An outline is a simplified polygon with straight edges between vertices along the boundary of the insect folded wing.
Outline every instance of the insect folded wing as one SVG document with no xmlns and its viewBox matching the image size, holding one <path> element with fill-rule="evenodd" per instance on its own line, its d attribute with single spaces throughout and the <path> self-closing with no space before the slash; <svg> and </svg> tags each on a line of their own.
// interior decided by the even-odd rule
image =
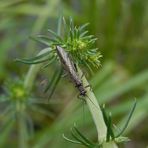
<svg viewBox="0 0 148 148">
<path fill-rule="evenodd" d="M 68 54 L 62 47 L 58 46 L 56 47 L 57 53 L 57 54 L 59 57 L 60 61 L 62 65 L 65 70 L 69 75 L 69 76 L 75 85 L 78 89 L 80 93 L 81 96 L 86 96 L 86 92 L 85 87 L 84 87 L 82 82 L 78 75 L 74 64 L 68 55 Z"/>
</svg>

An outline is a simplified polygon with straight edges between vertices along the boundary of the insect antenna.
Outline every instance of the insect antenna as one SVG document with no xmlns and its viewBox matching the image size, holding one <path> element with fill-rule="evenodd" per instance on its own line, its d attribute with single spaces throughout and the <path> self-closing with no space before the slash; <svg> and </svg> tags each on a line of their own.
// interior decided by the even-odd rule
<svg viewBox="0 0 148 148">
<path fill-rule="evenodd" d="M 85 124 L 85 118 L 86 120 L 85 115 L 85 103 L 82 99 L 82 104 L 83 116 L 83 127 Z"/>
</svg>

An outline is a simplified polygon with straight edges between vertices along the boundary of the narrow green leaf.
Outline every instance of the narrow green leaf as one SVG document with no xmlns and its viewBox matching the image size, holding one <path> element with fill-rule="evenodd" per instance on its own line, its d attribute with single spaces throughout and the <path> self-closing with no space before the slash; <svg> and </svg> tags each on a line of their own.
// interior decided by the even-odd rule
<svg viewBox="0 0 148 148">
<path fill-rule="evenodd" d="M 49 51 L 40 55 L 30 58 L 16 59 L 15 61 L 21 60 L 28 61 L 32 61 L 42 59 L 44 57 L 49 56 L 49 55 L 52 50 L 50 51 Z M 49 49 L 50 49 L 50 48 L 49 47 Z"/>
<path fill-rule="evenodd" d="M 60 41 L 62 41 L 62 38 L 57 34 L 53 31 L 49 29 L 48 28 L 48 32 L 50 32 L 54 37 Z"/>
<path fill-rule="evenodd" d="M 89 31 L 86 31 L 80 34 L 80 38 L 84 37 L 88 32 Z"/>
<path fill-rule="evenodd" d="M 90 24 L 91 23 L 85 23 L 85 24 L 79 27 L 80 32 Z"/>
<path fill-rule="evenodd" d="M 69 21 L 70 19 L 70 29 L 73 30 L 74 30 L 74 25 L 72 17 L 70 17 Z"/>
<path fill-rule="evenodd" d="M 42 44 L 49 46 L 51 46 L 51 43 L 49 39 L 48 41 L 48 39 L 44 37 L 45 38 L 41 37 L 37 36 L 37 37 L 30 36 L 30 40 L 31 39 Z"/>
<path fill-rule="evenodd" d="M 127 127 L 129 123 L 129 121 L 130 121 L 134 111 L 136 107 L 137 102 L 135 98 L 135 101 L 131 110 L 128 117 L 126 122 L 124 126 L 120 132 L 121 133 L 119 133 L 115 136 L 116 138 L 122 135 L 125 130 Z"/>
<path fill-rule="evenodd" d="M 70 28 L 70 33 L 69 31 L 70 34 L 70 38 L 72 42 L 74 38 L 73 32 Z"/>
<path fill-rule="evenodd" d="M 99 38 L 94 38 L 90 40 L 89 41 L 90 44 L 94 44 L 98 39 Z"/>
<path fill-rule="evenodd" d="M 68 34 L 69 30 L 68 32 L 68 26 L 64 17 L 63 18 L 63 23 L 64 31 L 65 35 Z"/>
<path fill-rule="evenodd" d="M 48 43 L 50 47 L 53 43 L 58 43 L 58 40 L 47 37 L 49 36 L 42 35 L 38 35 L 37 38 L 43 40 L 41 41 L 45 42 L 46 45 L 46 42 L 48 46 Z"/>
<path fill-rule="evenodd" d="M 46 68 L 47 67 L 57 59 L 54 57 L 48 60 L 50 61 L 46 64 L 42 66 L 44 67 L 41 68 Z"/>
<path fill-rule="evenodd" d="M 82 134 L 81 133 L 76 127 L 75 125 L 74 128 L 78 135 L 87 143 L 91 145 L 95 145 L 91 142 Z"/>
<path fill-rule="evenodd" d="M 89 147 L 89 144 L 84 141 L 76 136 L 74 130 L 73 132 L 73 128 L 71 132 L 71 133 L 74 138 L 78 141 L 82 143 L 84 145 L 88 147 Z"/>
<path fill-rule="evenodd" d="M 108 119 L 105 109 L 105 103 L 102 108 L 101 108 L 103 116 L 106 126 L 108 125 Z"/>
<path fill-rule="evenodd" d="M 90 36 L 85 36 L 81 37 L 82 39 L 89 40 L 93 38 L 95 36 L 93 35 L 88 35 Z"/>
<path fill-rule="evenodd" d="M 113 141 L 114 137 L 115 138 L 112 127 L 112 117 L 110 113 L 108 120 L 109 120 L 109 134 Z"/>
<path fill-rule="evenodd" d="M 60 16 L 58 20 L 57 35 L 60 36 L 61 36 L 62 26 L 62 16 Z"/>
<path fill-rule="evenodd" d="M 66 140 L 75 144 L 81 144 L 82 146 L 82 143 L 81 142 L 72 140 L 68 138 L 63 134 L 63 138 Z"/>
<path fill-rule="evenodd" d="M 49 60 L 49 58 L 46 59 L 34 61 L 30 61 L 22 59 L 16 59 L 16 61 L 26 64 L 37 64 L 45 62 Z"/>
<path fill-rule="evenodd" d="M 51 98 L 53 94 L 60 79 L 63 72 L 63 69 L 59 69 L 61 70 L 57 72 L 57 70 L 53 76 L 52 80 L 51 81 L 47 86 L 45 90 L 46 93 L 50 88 L 50 90 L 49 98 Z"/>
</svg>

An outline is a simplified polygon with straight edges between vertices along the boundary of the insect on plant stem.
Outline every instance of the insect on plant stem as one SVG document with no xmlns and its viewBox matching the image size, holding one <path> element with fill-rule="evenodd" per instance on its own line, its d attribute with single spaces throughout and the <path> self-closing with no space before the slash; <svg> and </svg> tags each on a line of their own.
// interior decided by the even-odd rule
<svg viewBox="0 0 148 148">
<path fill-rule="evenodd" d="M 92 101 L 89 97 L 88 98 L 86 87 L 89 87 L 87 86 L 85 87 L 83 84 L 82 80 L 80 79 L 78 74 L 77 73 L 77 69 L 75 65 L 70 58 L 68 54 L 64 49 L 65 48 L 59 47 L 61 46 L 56 46 L 56 48 L 57 54 L 64 69 L 69 75 L 72 81 L 75 85 L 79 91 L 80 92 L 79 97 L 81 96 L 82 97 L 87 97 L 92 103 L 93 104 L 98 108 Z M 86 101 L 85 99 L 82 100 Z"/>
</svg>

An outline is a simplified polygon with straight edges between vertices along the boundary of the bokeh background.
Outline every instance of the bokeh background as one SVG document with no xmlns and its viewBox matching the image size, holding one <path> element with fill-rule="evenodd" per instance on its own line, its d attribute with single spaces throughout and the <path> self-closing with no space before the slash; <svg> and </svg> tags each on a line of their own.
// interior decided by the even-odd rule
<svg viewBox="0 0 148 148">
<path fill-rule="evenodd" d="M 99 48 L 103 56 L 100 69 L 88 78 L 99 102 L 106 105 L 107 110 L 113 114 L 113 121 L 119 128 L 123 124 L 136 97 L 137 99 L 137 108 L 127 129 L 123 135 L 128 137 L 132 140 L 118 147 L 142 148 L 148 146 L 148 97 L 148 0 L 57 0 L 0 0 L 0 93 L 1 97 L 0 110 L 0 147 L 5 148 L 10 146 L 22 148 L 26 147 L 43 148 L 62 148 L 66 147 L 75 148 L 81 148 L 82 146 L 72 144 L 66 141 L 62 137 L 63 133 L 70 138 L 70 129 L 75 122 L 78 128 L 88 137 L 93 141 L 97 141 L 97 134 L 92 119 L 86 106 L 84 106 L 83 102 L 77 99 L 77 92 L 67 78 L 61 79 L 49 103 L 47 103 L 48 95 L 43 92 L 47 81 L 52 79 L 52 76 L 57 69 L 56 65 L 51 65 L 48 69 L 40 71 L 34 83 L 34 88 L 31 95 L 38 100 L 24 110 L 25 117 L 18 113 L 11 115 L 15 108 L 9 107 L 15 104 L 13 98 L 11 101 L 11 89 L 5 90 L 6 85 L 10 86 L 24 80 L 28 70 L 29 66 L 14 62 L 14 58 L 20 58 L 33 57 L 45 47 L 29 39 L 29 36 L 46 33 L 48 28 L 56 30 L 58 17 L 62 14 L 67 20 L 71 15 L 76 25 L 80 25 L 89 22 L 88 30 L 98 38 L 96 46 Z M 8 101 L 3 101 L 6 95 L 8 97 Z M 19 116 L 23 117 L 20 122 Z"/>
</svg>

